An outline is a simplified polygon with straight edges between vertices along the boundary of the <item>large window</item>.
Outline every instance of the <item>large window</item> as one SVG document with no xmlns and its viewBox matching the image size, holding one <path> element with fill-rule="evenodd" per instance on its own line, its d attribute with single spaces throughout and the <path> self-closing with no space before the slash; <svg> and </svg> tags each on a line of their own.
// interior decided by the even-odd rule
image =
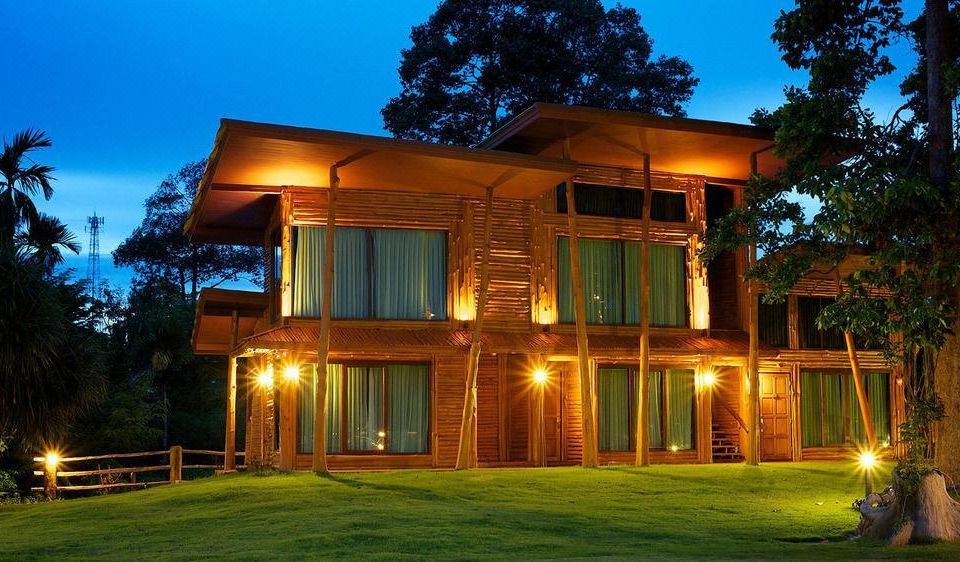
<svg viewBox="0 0 960 562">
<path fill-rule="evenodd" d="M 800 343 L 800 348 L 827 349 L 841 349 L 846 348 L 842 331 L 836 328 L 832 328 L 828 330 L 822 330 L 816 325 L 816 320 L 821 311 L 834 302 L 834 299 L 826 297 L 806 297 L 800 296 L 798 300 L 798 315 Z"/>
<path fill-rule="evenodd" d="M 759 299 L 758 317 L 759 321 L 758 328 L 758 334 L 760 339 L 767 344 L 776 347 L 788 347 L 788 305 L 786 300 L 774 303 L 765 303 L 761 294 Z"/>
<path fill-rule="evenodd" d="M 685 450 L 694 448 L 695 408 L 694 370 L 688 369 L 650 370 L 650 386 L 648 428 L 651 449 Z M 636 369 L 624 367 L 602 367 L 597 370 L 598 404 L 598 425 L 599 449 L 605 451 L 627 451 L 636 450 L 635 431 L 640 379 Z"/>
<path fill-rule="evenodd" d="M 578 214 L 593 216 L 642 219 L 644 189 L 581 183 L 574 183 L 574 195 Z M 686 223 L 686 198 L 684 193 L 654 190 L 652 194 L 651 220 Z M 558 213 L 567 214 L 566 184 L 559 184 L 556 191 Z"/>
<path fill-rule="evenodd" d="M 327 388 L 327 453 L 383 453 L 406 454 L 427 453 L 429 448 L 429 366 L 419 364 L 356 365 L 328 365 Z M 299 400 L 299 452 L 311 453 L 313 449 L 314 398 L 316 387 L 316 368 L 312 365 L 301 381 Z"/>
<path fill-rule="evenodd" d="M 866 443 L 865 430 L 856 395 L 852 374 L 841 372 L 821 372 L 803 371 L 801 375 L 801 430 L 803 447 L 819 447 Z M 871 416 L 879 443 L 889 445 L 891 437 L 889 381 L 888 373 L 866 373 L 863 378 L 871 411 Z"/>
<path fill-rule="evenodd" d="M 335 258 L 333 303 L 333 317 L 341 319 L 409 319 L 446 320 L 447 235 L 441 231 L 386 229 L 337 228 L 335 238 Z M 324 245 L 324 227 L 296 227 L 293 231 L 293 316 L 320 317 Z"/>
<path fill-rule="evenodd" d="M 594 324 L 639 324 L 639 279 L 640 243 L 635 241 L 581 238 L 579 242 L 581 273 L 585 296 L 587 322 Z M 687 325 L 685 269 L 685 249 L 679 246 L 650 244 L 650 323 L 654 326 L 681 327 Z M 561 236 L 558 240 L 558 305 L 560 322 L 570 323 L 575 321 L 569 247 L 569 239 Z"/>
</svg>

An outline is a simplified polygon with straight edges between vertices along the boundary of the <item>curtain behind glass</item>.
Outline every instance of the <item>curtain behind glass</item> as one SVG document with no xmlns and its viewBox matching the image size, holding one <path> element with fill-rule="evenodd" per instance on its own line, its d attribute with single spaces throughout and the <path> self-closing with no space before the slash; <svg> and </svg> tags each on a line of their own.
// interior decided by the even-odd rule
<svg viewBox="0 0 960 562">
<path fill-rule="evenodd" d="M 336 228 L 335 247 L 334 290 L 332 306 L 334 318 L 369 318 L 368 293 L 368 264 L 366 234 L 362 228 Z M 294 227 L 293 286 L 293 315 L 301 317 L 320 317 L 323 274 L 324 246 L 324 227 Z"/>
<path fill-rule="evenodd" d="M 685 272 L 685 248 L 678 246 L 655 244 L 651 244 L 650 249 L 650 325 L 655 326 L 686 326 L 686 315 L 685 298 L 686 293 Z"/>
<path fill-rule="evenodd" d="M 649 374 L 649 390 L 648 405 L 649 411 L 648 424 L 649 449 L 663 448 L 662 419 L 662 372 L 651 370 Z M 641 377 L 638 370 L 633 380 L 634 390 L 634 401 L 630 413 L 629 430 L 631 434 L 631 438 L 635 440 L 634 432 L 636 425 L 636 417 L 639 410 L 639 402 Z"/>
<path fill-rule="evenodd" d="M 823 374 L 821 379 L 823 402 L 823 410 L 822 415 L 825 437 L 824 446 L 840 445 L 844 444 L 844 427 L 842 382 L 841 375 L 835 374 Z"/>
<path fill-rule="evenodd" d="M 293 316 L 310 317 L 319 317 L 321 308 L 322 262 L 324 240 L 323 229 L 315 227 L 293 227 L 293 253 L 292 312 Z"/>
<path fill-rule="evenodd" d="M 628 383 L 628 368 L 599 368 L 597 372 L 598 406 L 598 442 L 599 449 L 603 451 L 630 451 L 631 414 L 629 410 Z"/>
<path fill-rule="evenodd" d="M 667 376 L 668 406 L 669 410 L 668 430 L 669 447 L 675 446 L 679 449 L 691 449 L 693 445 L 693 431 L 694 425 L 693 421 L 694 403 L 694 371 L 690 369 L 668 369 Z"/>
<path fill-rule="evenodd" d="M 801 408 L 801 431 L 803 447 L 817 447 L 822 446 L 821 424 L 822 420 L 820 402 L 820 373 L 802 372 L 800 376 Z"/>
<path fill-rule="evenodd" d="M 375 229 L 373 233 L 374 261 L 374 299 L 377 318 L 390 319 L 427 319 L 440 320 L 446 318 L 446 236 L 444 232 L 434 231 Z"/>
<path fill-rule="evenodd" d="M 625 324 L 638 325 L 640 322 L 640 282 L 639 278 L 640 272 L 640 265 L 641 243 L 636 241 L 626 241 L 624 244 L 624 280 L 626 305 L 625 310 Z"/>
<path fill-rule="evenodd" d="M 585 299 L 586 319 L 588 323 L 601 324 L 623 324 L 622 284 L 623 274 L 620 242 L 615 240 L 579 238 L 581 275 Z M 558 299 L 560 322 L 574 322 L 572 275 L 570 265 L 569 238 L 561 237 L 558 241 L 558 268 L 559 276 Z"/>
<path fill-rule="evenodd" d="M 390 365 L 387 369 L 388 418 L 387 433 L 388 450 L 393 453 L 425 453 L 428 449 L 429 436 L 428 431 L 429 409 L 429 368 L 424 365 Z"/>
<path fill-rule="evenodd" d="M 317 381 L 316 364 L 311 364 L 302 368 L 298 394 L 299 400 L 298 409 L 299 453 L 313 453 L 315 391 Z M 340 449 L 340 406 L 341 372 L 340 365 L 328 364 L 326 404 L 327 402 L 327 453 L 338 453 Z"/>
<path fill-rule="evenodd" d="M 380 451 L 384 440 L 381 434 L 384 430 L 383 425 L 383 368 L 349 367 L 346 370 L 347 440 L 347 449 L 353 451 Z"/>
<path fill-rule="evenodd" d="M 850 421 L 850 439 L 854 444 L 861 445 L 867 444 L 867 440 L 865 426 L 863 422 L 858 400 L 855 390 L 852 372 L 850 375 L 843 377 L 844 382 L 848 384 L 845 394 Z M 861 380 L 866 386 L 867 376 L 863 376 Z"/>
<path fill-rule="evenodd" d="M 872 419 L 874 424 L 878 442 L 882 445 L 885 443 L 889 445 L 891 438 L 890 407 L 889 398 L 889 377 L 887 373 L 871 373 L 866 376 L 867 380 L 867 391 L 871 407 Z"/>
</svg>

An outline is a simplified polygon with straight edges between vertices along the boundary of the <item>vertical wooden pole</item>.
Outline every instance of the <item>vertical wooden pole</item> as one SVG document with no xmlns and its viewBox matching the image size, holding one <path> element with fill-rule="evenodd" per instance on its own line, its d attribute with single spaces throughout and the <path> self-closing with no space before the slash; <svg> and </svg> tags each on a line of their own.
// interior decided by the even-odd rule
<svg viewBox="0 0 960 562">
<path fill-rule="evenodd" d="M 862 374 L 852 333 L 846 329 L 844 332 L 844 338 L 853 376 L 856 395 L 869 446 L 872 450 L 877 448 L 877 439 L 871 413 L 871 407 L 869 403 L 863 383 Z"/>
<path fill-rule="evenodd" d="M 642 236 L 640 258 L 640 293 L 639 297 L 640 317 L 640 339 L 639 343 L 640 361 L 638 373 L 640 380 L 635 432 L 636 452 L 635 463 L 640 466 L 649 466 L 649 433 L 648 429 L 649 409 L 649 359 L 650 353 L 649 342 L 650 262 L 650 230 L 652 199 L 652 191 L 649 154 L 644 153 L 643 157 L 644 191 L 642 218 Z"/>
<path fill-rule="evenodd" d="M 746 450 L 745 460 L 747 465 L 758 465 L 760 461 L 760 418 L 759 397 L 760 387 L 759 374 L 758 297 L 757 289 L 754 281 L 748 281 L 748 323 L 749 345 L 747 368 L 748 431 L 747 438 L 748 446 Z M 751 243 L 748 252 L 748 267 L 756 266 L 757 258 L 756 243 Z M 757 175 L 757 153 L 752 153 L 750 161 L 751 169 L 751 176 Z"/>
<path fill-rule="evenodd" d="M 45 456 L 44 461 L 44 474 L 45 478 L 44 483 L 44 488 L 45 494 L 48 500 L 56 499 L 58 495 L 57 478 L 58 466 L 57 462 L 50 462 Z"/>
<path fill-rule="evenodd" d="M 477 383 L 480 348 L 485 308 L 488 296 L 489 278 L 490 242 L 492 226 L 493 186 L 488 186 L 486 190 L 482 261 L 480 265 L 480 289 L 476 307 L 473 331 L 466 372 L 464 403 L 459 438 L 456 466 L 457 470 L 472 468 L 476 466 L 476 441 Z"/>
<path fill-rule="evenodd" d="M 225 437 L 224 472 L 234 471 L 236 466 L 236 407 L 238 359 L 234 353 L 238 337 L 238 310 L 233 310 L 232 314 L 231 335 L 230 354 L 228 360 L 226 416 L 225 421 Z"/>
<path fill-rule="evenodd" d="M 181 482 L 182 478 L 182 446 L 171 446 L 169 453 L 169 482 L 173 484 Z"/>
<path fill-rule="evenodd" d="M 569 236 L 569 242 L 578 354 L 578 368 L 581 390 L 581 397 L 583 436 L 582 467 L 596 467 L 598 463 L 598 450 L 595 409 L 596 405 L 596 389 L 591 371 L 586 328 L 586 314 L 584 293 L 580 265 L 576 203 L 572 178 L 565 182 Z M 564 158 L 570 158 L 569 140 L 564 140 Z"/>
<path fill-rule="evenodd" d="M 317 473 L 327 473 L 326 436 L 326 415 L 327 373 L 332 307 L 332 299 L 334 278 L 336 206 L 340 180 L 337 174 L 337 165 L 330 166 L 327 217 L 325 228 L 323 278 L 321 301 L 321 316 L 318 353 L 314 416 L 314 426 L 312 464 L 313 471 Z"/>
<path fill-rule="evenodd" d="M 534 383 L 533 390 L 533 400 L 531 417 L 530 446 L 530 461 L 533 466 L 540 467 L 545 466 L 544 414 L 544 385 L 547 383 Z"/>
<path fill-rule="evenodd" d="M 281 471 L 291 471 L 295 469 L 296 459 L 296 420 L 295 415 L 297 404 L 297 392 L 299 380 L 288 380 L 285 375 L 285 369 L 279 380 L 280 388 L 280 433 L 279 437 L 280 461 L 279 467 Z"/>
</svg>

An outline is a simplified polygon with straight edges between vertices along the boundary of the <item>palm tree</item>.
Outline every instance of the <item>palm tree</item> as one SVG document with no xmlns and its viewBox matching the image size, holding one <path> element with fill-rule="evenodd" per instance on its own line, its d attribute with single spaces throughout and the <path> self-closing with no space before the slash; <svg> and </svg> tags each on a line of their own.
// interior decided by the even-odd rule
<svg viewBox="0 0 960 562">
<path fill-rule="evenodd" d="M 81 247 L 75 235 L 57 218 L 40 212 L 35 219 L 29 222 L 26 230 L 16 236 L 18 249 L 44 270 L 48 274 L 52 273 L 55 267 L 63 262 L 64 258 L 61 248 L 65 248 L 75 254 L 80 254 Z"/>
<path fill-rule="evenodd" d="M 31 222 L 37 218 L 38 213 L 31 197 L 40 194 L 49 201 L 53 193 L 52 180 L 53 167 L 34 163 L 29 156 L 29 152 L 52 146 L 51 140 L 42 130 L 28 129 L 16 134 L 11 142 L 4 141 L 3 150 L 0 154 L 0 208 L 0 247 L 12 249 L 17 228 L 23 221 Z"/>
</svg>

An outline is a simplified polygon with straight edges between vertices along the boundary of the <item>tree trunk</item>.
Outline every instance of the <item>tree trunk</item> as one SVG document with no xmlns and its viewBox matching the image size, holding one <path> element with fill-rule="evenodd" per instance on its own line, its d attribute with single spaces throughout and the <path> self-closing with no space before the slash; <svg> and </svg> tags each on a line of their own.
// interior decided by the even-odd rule
<svg viewBox="0 0 960 562">
<path fill-rule="evenodd" d="M 914 543 L 960 540 L 960 503 L 953 500 L 947 492 L 944 476 L 939 472 L 932 472 L 921 477 L 917 490 L 913 493 L 907 493 L 905 482 L 898 477 L 894 477 L 892 501 L 885 505 L 882 496 L 874 494 L 869 495 L 860 506 L 861 518 L 858 530 L 861 537 L 884 540 L 891 545 L 899 546 Z"/>
<path fill-rule="evenodd" d="M 949 189 L 952 147 L 952 100 L 948 98 L 943 81 L 943 66 L 946 61 L 946 42 L 945 31 L 948 15 L 947 0 L 926 0 L 925 7 L 927 74 L 927 94 L 929 158 L 930 177 L 934 186 L 942 190 Z"/>
<path fill-rule="evenodd" d="M 877 446 L 877 440 L 869 403 L 864 386 L 863 380 L 852 332 L 845 330 L 844 337 L 852 372 L 859 409 L 870 449 L 875 450 Z"/>
<path fill-rule="evenodd" d="M 945 418 L 936 424 L 935 433 L 934 464 L 956 483 L 960 477 L 960 405 L 960 340 L 956 333 L 947 334 L 944 344 L 937 355 L 934 371 L 934 385 L 936 394 L 940 397 L 944 407 Z"/>
</svg>

